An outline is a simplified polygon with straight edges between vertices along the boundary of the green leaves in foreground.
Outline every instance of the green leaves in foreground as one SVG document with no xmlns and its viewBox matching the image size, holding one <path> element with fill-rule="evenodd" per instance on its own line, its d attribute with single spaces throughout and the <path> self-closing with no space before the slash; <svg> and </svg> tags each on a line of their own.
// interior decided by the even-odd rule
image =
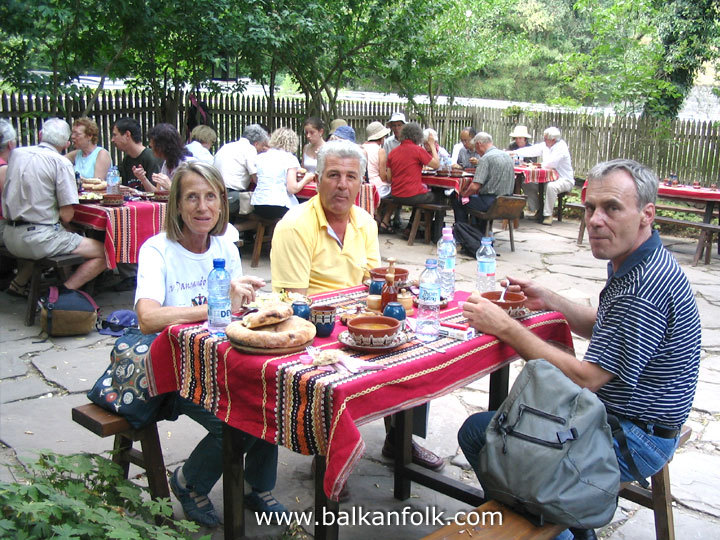
<svg viewBox="0 0 720 540">
<path fill-rule="evenodd" d="M 144 490 L 125 479 L 119 466 L 106 458 L 91 454 L 60 455 L 44 451 L 36 461 L 30 463 L 25 470 L 18 468 L 20 483 L 0 483 L 0 538 L 41 539 L 49 538 L 75 540 L 106 538 L 127 540 L 152 538 L 156 540 L 191 538 L 189 534 L 198 530 L 197 524 L 183 520 L 163 520 L 173 526 L 155 524 L 156 519 L 172 518 L 172 508 L 169 499 L 152 500 Z"/>
</svg>

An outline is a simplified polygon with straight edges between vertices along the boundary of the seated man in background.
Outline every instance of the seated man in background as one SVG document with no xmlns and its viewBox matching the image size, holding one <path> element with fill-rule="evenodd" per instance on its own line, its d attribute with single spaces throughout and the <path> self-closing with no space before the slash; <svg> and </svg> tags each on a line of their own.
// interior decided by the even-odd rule
<svg viewBox="0 0 720 540">
<path fill-rule="evenodd" d="M 560 178 L 546 184 L 543 212 L 543 224 L 552 226 L 553 218 L 553 211 L 558 194 L 570 191 L 574 186 L 574 172 L 572 167 L 571 158 L 567 144 L 561 137 L 561 131 L 555 127 L 549 127 L 543 132 L 544 142 L 521 148 L 511 151 L 511 155 L 516 154 L 524 158 L 542 156 L 542 167 L 556 170 Z M 531 213 L 536 213 L 538 204 L 538 183 L 525 183 L 523 187 L 525 193 L 528 197 L 527 202 L 528 208 Z"/>
<path fill-rule="evenodd" d="M 144 146 L 142 142 L 141 126 L 134 118 L 121 118 L 113 125 L 111 142 L 125 155 L 120 163 L 119 170 L 123 185 L 142 190 L 142 183 L 135 177 L 134 170 L 140 167 L 150 176 L 155 173 L 159 173 L 162 163 L 156 159 L 151 149 Z"/>
<path fill-rule="evenodd" d="M 679 430 L 688 417 L 694 396 L 699 372 L 701 327 L 697 307 L 687 278 L 675 259 L 663 246 L 657 232 L 652 229 L 658 180 L 653 172 L 633 160 L 618 159 L 596 165 L 589 173 L 585 204 L 585 217 L 592 253 L 597 259 L 608 260 L 608 279 L 600 297 L 598 308 L 578 305 L 525 279 L 509 278 L 512 290 L 524 292 L 528 299 L 526 305 L 529 309 L 561 311 L 567 319 L 573 332 L 591 340 L 583 360 L 542 340 L 483 297 L 473 296 L 463 305 L 463 313 L 475 329 L 495 335 L 525 359 L 545 358 L 578 385 L 595 392 L 608 411 L 618 417 L 629 448 L 628 459 L 615 439 L 614 444 L 622 482 L 637 480 L 627 459 L 633 460 L 637 473 L 643 478 L 653 475 L 670 460 L 678 444 Z M 479 476 L 479 456 L 493 412 L 475 413 L 466 420 L 458 435 L 460 447 Z M 584 536 L 574 530 L 575 538 L 595 538 L 594 533 Z"/>
<path fill-rule="evenodd" d="M 465 188 L 459 196 L 452 199 L 455 222 L 468 223 L 468 208 L 483 212 L 487 211 L 492 205 L 498 196 L 512 194 L 514 185 L 514 168 L 512 158 L 505 152 L 500 150 L 494 146 L 492 137 L 488 133 L 478 132 L 472 140 L 476 151 L 480 158 L 472 181 Z M 462 203 L 462 197 L 470 197 L 466 205 Z"/>
<path fill-rule="evenodd" d="M 329 141 L 319 150 L 317 164 L 318 194 L 307 202 L 291 209 L 277 225 L 273 234 L 270 258 L 273 291 L 283 289 L 310 295 L 360 285 L 369 274 L 369 270 L 380 265 L 380 257 L 377 226 L 372 216 L 354 203 L 365 173 L 366 159 L 361 147 L 346 141 Z M 437 470 L 445 464 L 442 459 L 413 441 L 413 462 Z M 389 429 L 382 454 L 393 458 L 393 432 Z"/>
<path fill-rule="evenodd" d="M 103 243 L 66 230 L 74 215 L 74 204 L 78 204 L 78 191 L 72 163 L 60 154 L 68 148 L 71 130 L 66 121 L 56 118 L 51 118 L 45 121 L 40 132 L 40 143 L 35 146 L 16 148 L 10 158 L 2 195 L 2 214 L 6 220 L 3 236 L 6 247 L 15 256 L 26 259 L 36 260 L 51 256 L 66 254 L 80 255 L 86 259 L 65 282 L 64 286 L 69 289 L 78 289 L 97 276 L 107 267 Z M 16 292 L 25 289 L 28 283 L 13 281 Z M 22 277 L 29 279 L 29 275 Z"/>
<path fill-rule="evenodd" d="M 461 143 L 462 147 L 458 149 L 457 157 L 455 154 L 455 147 L 453 151 L 452 165 L 454 169 L 474 169 L 477 165 L 478 161 L 481 156 L 476 151 L 473 139 L 477 133 L 473 127 L 465 127 L 460 134 Z"/>
</svg>

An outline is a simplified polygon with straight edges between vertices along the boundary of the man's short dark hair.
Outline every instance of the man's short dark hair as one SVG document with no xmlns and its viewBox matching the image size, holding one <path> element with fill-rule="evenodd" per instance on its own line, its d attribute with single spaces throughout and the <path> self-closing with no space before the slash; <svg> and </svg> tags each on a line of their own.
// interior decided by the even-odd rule
<svg viewBox="0 0 720 540">
<path fill-rule="evenodd" d="M 140 143 L 142 139 L 141 127 L 138 121 L 132 118 L 121 118 L 115 122 L 114 127 L 116 127 L 119 133 L 122 134 L 129 131 L 132 139 L 135 143 Z"/>
<path fill-rule="evenodd" d="M 475 128 L 471 126 L 467 126 L 469 127 L 465 127 L 461 130 L 461 134 L 463 131 L 467 131 L 471 138 L 474 137 L 475 137 L 476 133 L 477 133 Z"/>
</svg>

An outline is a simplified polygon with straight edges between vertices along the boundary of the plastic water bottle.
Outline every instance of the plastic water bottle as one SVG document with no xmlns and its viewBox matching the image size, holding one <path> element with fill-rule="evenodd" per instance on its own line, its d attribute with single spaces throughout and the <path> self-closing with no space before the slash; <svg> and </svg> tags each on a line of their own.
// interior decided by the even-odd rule
<svg viewBox="0 0 720 540">
<path fill-rule="evenodd" d="M 496 268 L 496 254 L 492 246 L 492 238 L 486 237 L 482 237 L 481 244 L 476 253 L 477 265 L 477 289 L 480 293 L 495 290 L 496 286 L 495 280 Z"/>
<path fill-rule="evenodd" d="M 120 177 L 119 172 L 117 166 L 112 166 L 109 170 L 106 177 L 106 184 L 107 182 L 106 191 L 107 194 L 120 194 L 119 184 L 120 186 Z"/>
<path fill-rule="evenodd" d="M 440 276 L 437 270 L 437 259 L 426 259 L 426 269 L 421 273 L 419 281 L 419 290 L 417 310 L 416 336 L 419 340 L 427 342 L 435 340 L 438 336 L 440 324 L 439 321 L 439 310 L 441 302 L 441 289 Z"/>
<path fill-rule="evenodd" d="M 442 298 L 448 301 L 453 300 L 455 291 L 455 276 L 456 256 L 457 252 L 451 228 L 444 228 L 442 237 L 438 244 L 438 267 L 441 279 L 441 294 Z"/>
<path fill-rule="evenodd" d="M 225 327 L 231 322 L 230 275 L 225 268 L 225 259 L 218 258 L 213 260 L 213 268 L 208 277 L 208 329 L 212 334 L 224 336 Z"/>
</svg>

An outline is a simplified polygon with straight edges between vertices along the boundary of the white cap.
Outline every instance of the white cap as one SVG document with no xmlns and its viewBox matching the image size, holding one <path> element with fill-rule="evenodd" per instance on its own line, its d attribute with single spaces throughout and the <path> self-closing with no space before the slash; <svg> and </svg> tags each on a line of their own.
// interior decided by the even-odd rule
<svg viewBox="0 0 720 540">
<path fill-rule="evenodd" d="M 404 113 L 398 112 L 394 112 L 391 116 L 387 123 L 389 123 L 399 121 L 403 123 L 406 123 L 406 119 Z"/>
</svg>

